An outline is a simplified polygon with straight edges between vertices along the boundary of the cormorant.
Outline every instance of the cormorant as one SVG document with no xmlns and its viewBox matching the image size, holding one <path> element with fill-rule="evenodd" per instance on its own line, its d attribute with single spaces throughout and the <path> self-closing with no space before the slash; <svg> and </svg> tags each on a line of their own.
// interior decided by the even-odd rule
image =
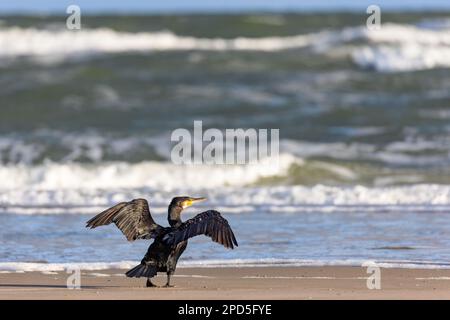
<svg viewBox="0 0 450 320">
<path fill-rule="evenodd" d="M 139 239 L 154 239 L 147 252 L 140 264 L 126 272 L 126 277 L 147 277 L 146 287 L 156 286 L 149 280 L 159 272 L 167 272 L 167 278 L 166 287 L 170 287 L 170 277 L 175 271 L 178 260 L 186 248 L 189 238 L 202 234 L 211 237 L 213 241 L 231 249 L 238 244 L 231 228 L 226 219 L 222 217 L 218 211 L 212 210 L 207 210 L 184 222 L 181 219 L 181 212 L 186 208 L 197 202 L 207 200 L 204 198 L 183 197 L 174 197 L 168 208 L 168 221 L 171 227 L 163 227 L 157 224 L 151 216 L 147 199 L 135 199 L 129 202 L 122 202 L 102 212 L 88 221 L 86 227 L 93 228 L 114 222 L 130 242 Z"/>
</svg>

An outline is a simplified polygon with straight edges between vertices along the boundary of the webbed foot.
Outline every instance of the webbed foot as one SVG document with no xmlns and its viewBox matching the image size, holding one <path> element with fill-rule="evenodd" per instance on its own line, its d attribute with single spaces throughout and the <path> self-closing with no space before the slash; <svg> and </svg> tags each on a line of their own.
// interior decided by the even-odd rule
<svg viewBox="0 0 450 320">
<path fill-rule="evenodd" d="M 157 286 L 150 281 L 150 279 L 147 279 L 146 286 L 147 287 L 159 287 Z"/>
</svg>

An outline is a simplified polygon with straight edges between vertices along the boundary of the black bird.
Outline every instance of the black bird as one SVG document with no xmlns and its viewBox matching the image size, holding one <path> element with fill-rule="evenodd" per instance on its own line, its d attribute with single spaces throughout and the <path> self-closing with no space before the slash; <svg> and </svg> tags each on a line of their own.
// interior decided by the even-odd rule
<svg viewBox="0 0 450 320">
<path fill-rule="evenodd" d="M 102 212 L 88 221 L 86 227 L 94 228 L 114 222 L 130 242 L 139 239 L 154 239 L 147 252 L 140 264 L 126 272 L 127 277 L 147 277 L 146 287 L 156 286 L 149 280 L 159 272 L 167 272 L 167 278 L 166 287 L 170 287 L 170 278 L 175 271 L 178 260 L 186 248 L 189 238 L 199 235 L 205 235 L 211 237 L 213 241 L 231 249 L 238 244 L 231 228 L 226 219 L 222 217 L 218 211 L 210 210 L 203 212 L 184 222 L 181 219 L 181 212 L 186 208 L 197 202 L 207 200 L 204 198 L 174 197 L 168 208 L 168 221 L 171 227 L 163 227 L 157 224 L 151 216 L 147 199 L 135 199 L 129 202 L 122 202 Z"/>
</svg>

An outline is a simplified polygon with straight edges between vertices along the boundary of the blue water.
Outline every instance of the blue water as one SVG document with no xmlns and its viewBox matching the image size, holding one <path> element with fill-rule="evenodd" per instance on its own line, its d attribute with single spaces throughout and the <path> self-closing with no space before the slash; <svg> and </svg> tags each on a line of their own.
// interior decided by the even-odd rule
<svg viewBox="0 0 450 320">
<path fill-rule="evenodd" d="M 165 225 L 164 211 L 172 196 L 183 195 L 209 197 L 203 208 L 219 210 L 230 222 L 241 246 L 230 252 L 202 237 L 193 239 L 182 261 L 267 261 L 271 259 L 335 263 L 368 260 L 446 264 L 450 262 L 449 210 L 450 206 L 450 12 L 383 12 L 381 30 L 367 31 L 365 11 L 293 13 L 199 14 L 117 16 L 83 15 L 83 29 L 78 32 L 66 30 L 64 15 L 2 16 L 0 20 L 0 46 L 0 226 L 0 262 L 111 262 L 141 259 L 150 243 L 143 241 L 128 244 L 115 226 L 86 230 L 83 222 L 107 207 L 139 197 L 148 198 L 156 220 Z M 280 166 L 269 161 L 265 166 L 181 166 L 171 162 L 171 132 L 179 127 L 191 130 L 195 121 L 202 120 L 204 129 L 254 128 L 280 129 Z"/>
<path fill-rule="evenodd" d="M 450 260 L 450 238 L 447 233 L 450 225 L 447 213 L 417 213 L 413 212 L 365 213 L 308 213 L 296 214 L 259 212 L 239 215 L 233 214 L 227 216 L 239 243 L 239 247 L 234 250 L 227 250 L 204 236 L 192 239 L 181 260 L 185 262 L 204 260 L 239 259 L 243 260 L 288 259 L 321 263 L 331 263 L 345 260 L 354 261 L 374 260 L 376 261 L 431 262 L 444 264 Z M 119 230 L 113 225 L 91 230 L 83 228 L 88 215 L 49 215 L 23 216 L 0 214 L 2 250 L 0 254 L 0 261 L 19 262 L 45 262 L 50 263 L 73 262 L 114 262 L 126 260 L 138 261 L 143 257 L 150 242 L 143 240 L 128 243 Z M 165 225 L 164 216 L 156 215 L 157 222 Z"/>
</svg>

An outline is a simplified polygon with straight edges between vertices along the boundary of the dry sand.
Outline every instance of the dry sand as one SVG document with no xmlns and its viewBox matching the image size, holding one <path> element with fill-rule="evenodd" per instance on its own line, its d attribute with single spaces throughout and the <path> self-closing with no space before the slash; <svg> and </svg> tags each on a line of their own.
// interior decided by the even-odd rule
<svg viewBox="0 0 450 320">
<path fill-rule="evenodd" d="M 381 269 L 381 290 L 368 290 L 366 284 L 368 275 L 365 268 L 358 267 L 247 267 L 243 268 L 179 268 L 173 280 L 174 288 L 144 288 L 145 279 L 130 279 L 123 276 L 123 270 L 83 271 L 81 275 L 81 290 L 69 290 L 66 286 L 68 274 L 62 272 L 47 274 L 37 272 L 15 273 L 0 273 L 0 299 L 450 299 L 450 270 L 396 269 Z M 164 284 L 165 276 L 160 274 L 154 283 Z"/>
</svg>

